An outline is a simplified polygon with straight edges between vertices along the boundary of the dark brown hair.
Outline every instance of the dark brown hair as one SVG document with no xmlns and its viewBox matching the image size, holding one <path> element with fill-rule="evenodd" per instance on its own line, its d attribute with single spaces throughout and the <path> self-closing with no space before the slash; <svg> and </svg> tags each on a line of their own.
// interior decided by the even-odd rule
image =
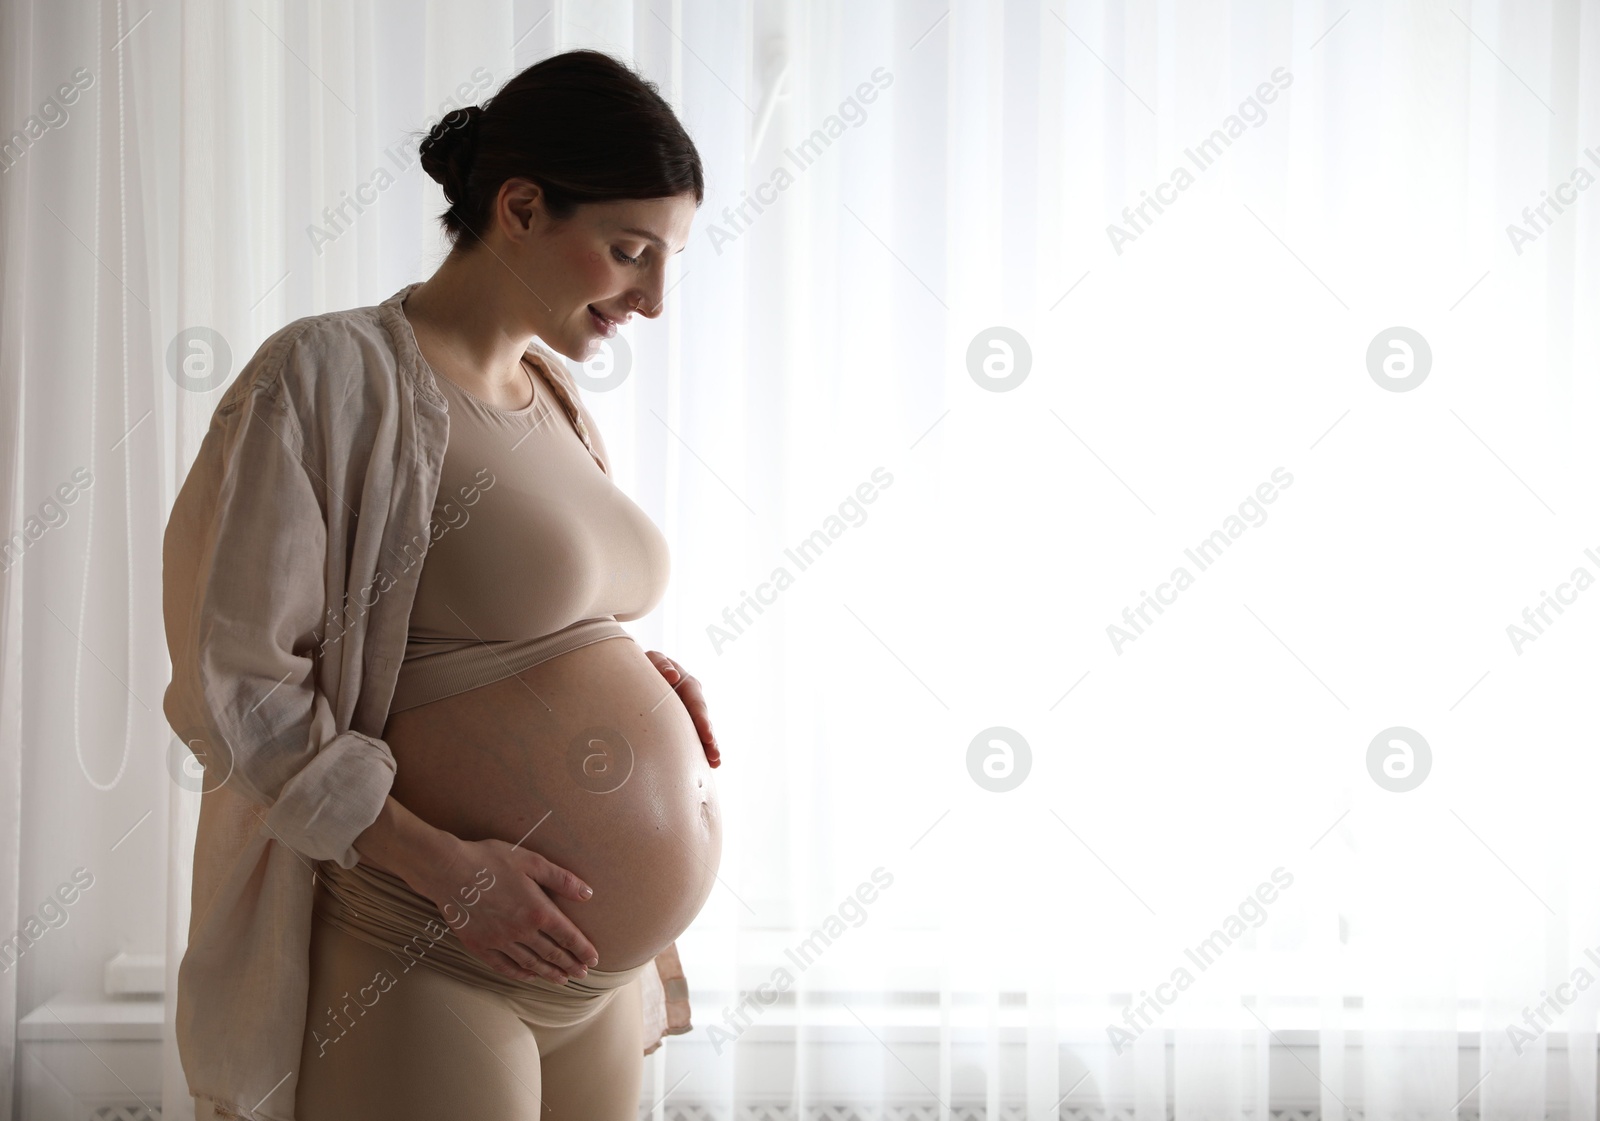
<svg viewBox="0 0 1600 1121">
<path fill-rule="evenodd" d="M 657 198 L 692 193 L 698 206 L 704 199 L 703 171 L 696 147 L 657 87 L 624 63 L 601 52 L 581 48 L 548 57 L 514 76 L 482 106 L 473 105 L 448 113 L 419 144 L 422 169 L 442 185 L 450 205 L 439 217 L 453 245 L 461 246 L 464 233 L 475 246 L 486 231 L 492 202 L 506 178 L 527 178 L 541 186 L 547 211 L 558 222 L 570 218 L 580 204 L 626 199 Z"/>
</svg>

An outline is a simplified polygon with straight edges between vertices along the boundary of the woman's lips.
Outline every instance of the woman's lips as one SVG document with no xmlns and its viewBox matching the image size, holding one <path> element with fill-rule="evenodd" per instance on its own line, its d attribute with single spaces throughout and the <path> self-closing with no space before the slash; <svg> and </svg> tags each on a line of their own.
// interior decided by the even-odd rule
<svg viewBox="0 0 1600 1121">
<path fill-rule="evenodd" d="M 588 310 L 596 330 L 602 337 L 611 338 L 616 334 L 617 324 L 598 313 L 591 305 Z"/>
</svg>

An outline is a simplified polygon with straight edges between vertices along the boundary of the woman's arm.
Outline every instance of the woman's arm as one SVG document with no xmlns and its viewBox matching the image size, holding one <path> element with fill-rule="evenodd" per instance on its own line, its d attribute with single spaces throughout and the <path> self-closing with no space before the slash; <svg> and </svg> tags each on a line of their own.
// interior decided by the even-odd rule
<svg viewBox="0 0 1600 1121">
<path fill-rule="evenodd" d="M 205 764 L 207 788 L 225 786 L 267 810 L 263 819 L 274 838 L 309 859 L 333 859 L 348 869 L 360 859 L 352 841 L 376 819 L 392 785 L 396 764 L 386 743 L 354 728 L 340 728 L 332 703 L 319 683 L 328 603 L 326 515 L 323 503 L 339 501 L 321 480 L 327 466 L 307 463 L 306 443 L 289 387 L 308 378 L 286 376 L 317 356 L 303 351 L 298 335 L 281 333 L 265 344 L 221 401 L 173 506 L 163 539 L 163 609 L 173 672 L 162 705 L 170 725 Z"/>
<path fill-rule="evenodd" d="M 354 846 L 361 856 L 362 862 L 399 877 L 420 894 L 430 897 L 434 886 L 430 872 L 455 864 L 462 844 L 459 837 L 426 823 L 389 795 L 374 822 L 356 838 Z"/>
</svg>

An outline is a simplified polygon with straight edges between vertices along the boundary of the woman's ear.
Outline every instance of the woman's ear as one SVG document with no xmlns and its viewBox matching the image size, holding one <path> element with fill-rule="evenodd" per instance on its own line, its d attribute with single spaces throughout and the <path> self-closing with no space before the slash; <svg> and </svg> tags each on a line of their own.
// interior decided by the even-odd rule
<svg viewBox="0 0 1600 1121">
<path fill-rule="evenodd" d="M 511 240 L 545 232 L 551 223 L 545 204 L 545 198 L 539 185 L 530 179 L 514 177 L 504 181 L 496 195 L 493 220 Z"/>
</svg>

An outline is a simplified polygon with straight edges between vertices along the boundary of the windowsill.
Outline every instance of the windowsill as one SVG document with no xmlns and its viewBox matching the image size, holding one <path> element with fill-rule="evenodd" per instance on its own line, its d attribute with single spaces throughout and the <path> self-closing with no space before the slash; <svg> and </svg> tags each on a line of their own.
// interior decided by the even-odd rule
<svg viewBox="0 0 1600 1121">
<path fill-rule="evenodd" d="M 790 992 L 774 1004 L 762 1006 L 753 994 L 745 1005 L 747 1027 L 740 1031 L 720 1014 L 734 1006 L 733 994 L 697 991 L 690 995 L 697 1012 L 692 1040 L 716 1025 L 751 1042 L 780 1042 L 792 1039 L 795 1029 L 802 1026 L 808 1036 L 853 1039 L 863 1032 L 862 1022 L 903 1042 L 937 1041 L 944 1021 L 936 993 L 904 994 L 887 1006 L 870 993 L 808 994 L 803 1017 Z M 18 1024 L 18 1041 L 123 1040 L 161 1040 L 164 1002 L 160 996 L 94 1001 L 59 996 L 32 1010 Z M 1002 1034 L 1025 1033 L 1029 1026 L 1028 1009 L 1015 1003 L 1003 1002 L 991 1018 L 988 1006 L 962 1002 L 948 1010 L 949 1030 L 980 1039 L 992 1022 Z M 1321 1044 L 1320 1013 L 1316 1007 L 1282 1006 L 1264 1012 L 1275 1045 L 1315 1049 Z M 1055 1028 L 1059 1042 L 1109 1045 L 1105 1025 L 1120 1022 L 1120 1010 L 1107 1007 L 1097 1020 L 1085 1009 L 1063 1010 Z M 1345 1047 L 1360 1047 L 1367 1032 L 1416 1037 L 1440 1032 L 1436 1026 L 1412 1024 L 1375 1025 L 1363 1009 L 1345 1008 L 1342 1027 Z M 1155 1023 L 1144 1030 L 1163 1033 L 1170 1047 L 1173 1029 L 1262 1032 L 1262 1025 L 1242 1006 L 1234 1022 L 1210 1024 Z M 1473 1051 L 1482 1045 L 1482 1013 L 1468 1009 L 1456 1017 L 1457 1048 Z M 1539 1038 L 1547 1049 L 1566 1050 L 1568 1025 L 1560 1024 Z M 1494 1030 L 1503 1034 L 1506 1025 L 1497 1025 Z"/>
<path fill-rule="evenodd" d="M 17 1031 L 18 1041 L 71 1041 L 78 1040 L 161 1041 L 163 1029 L 164 1001 L 160 996 L 95 1001 L 66 997 L 55 997 L 31 1011 L 19 1021 Z"/>
<path fill-rule="evenodd" d="M 807 992 L 803 1014 L 792 989 L 767 1006 L 753 989 L 743 994 L 692 989 L 696 1035 L 715 1025 L 755 1042 L 790 1039 L 796 1029 L 840 1039 L 854 1038 L 863 1032 L 863 1023 L 904 1043 L 938 1039 L 944 1023 L 951 1031 L 979 1039 L 993 1025 L 1005 1036 L 1028 1032 L 1030 1012 L 1018 994 L 1006 994 L 996 1009 L 966 993 L 946 1010 L 940 1010 L 938 992 L 899 992 L 886 1004 L 877 993 Z M 1267 1034 L 1274 1046 L 1316 1049 L 1321 1045 L 1323 1012 L 1315 1002 L 1305 1001 L 1293 1004 L 1264 1002 L 1238 1007 L 1230 1018 L 1187 1023 L 1172 1013 L 1143 1028 L 1143 1034 L 1161 1032 L 1171 1046 L 1174 1030 Z M 1107 1025 L 1126 1027 L 1122 1015 L 1124 1004 L 1064 1006 L 1057 1010 L 1053 1029 L 1060 1043 L 1110 1046 Z M 1383 1020 L 1380 1015 L 1346 1003 L 1333 1030 L 1342 1032 L 1346 1048 L 1360 1048 L 1367 1033 L 1416 1039 L 1448 1032 L 1450 1028 L 1417 1020 Z M 1481 1010 L 1469 1008 L 1457 1012 L 1454 1026 L 1459 1050 L 1476 1050 L 1482 1046 L 1484 1026 Z M 1539 1037 L 1546 1048 L 1565 1050 L 1569 1023 L 1559 1023 Z M 1494 1024 L 1489 1030 L 1504 1035 L 1506 1024 Z M 738 1014 L 730 1021 L 723 1010 Z M 740 1032 L 739 1020 L 749 1025 Z"/>
</svg>

